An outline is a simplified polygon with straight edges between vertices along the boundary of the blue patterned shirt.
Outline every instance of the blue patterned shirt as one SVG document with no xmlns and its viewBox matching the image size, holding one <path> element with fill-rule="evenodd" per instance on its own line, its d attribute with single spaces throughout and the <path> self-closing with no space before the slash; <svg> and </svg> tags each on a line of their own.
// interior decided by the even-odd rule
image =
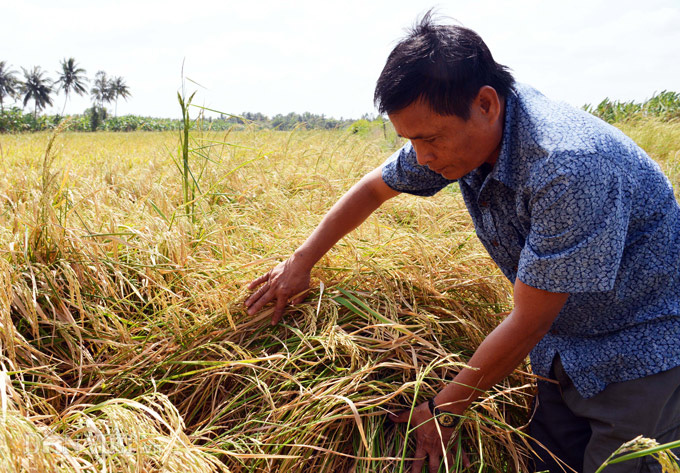
<svg viewBox="0 0 680 473">
<path fill-rule="evenodd" d="M 639 378 L 680 366 L 680 210 L 670 183 L 654 161 L 622 132 L 585 112 L 551 101 L 529 86 L 517 84 L 506 100 L 505 119 L 500 155 L 492 169 L 477 168 L 457 181 L 479 238 L 495 262 L 513 284 L 517 277 L 526 284 L 546 291 L 570 293 L 569 298 L 548 332 L 530 353 L 533 372 L 547 377 L 556 352 L 581 396 L 591 397 L 611 383 Z M 383 180 L 394 190 L 429 197 L 453 182 L 417 163 L 414 148 L 408 143 L 385 162 Z"/>
</svg>

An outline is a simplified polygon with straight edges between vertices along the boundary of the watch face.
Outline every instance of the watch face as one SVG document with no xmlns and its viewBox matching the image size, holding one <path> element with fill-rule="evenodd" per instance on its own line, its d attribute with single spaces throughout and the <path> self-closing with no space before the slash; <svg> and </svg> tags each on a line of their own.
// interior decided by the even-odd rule
<svg viewBox="0 0 680 473">
<path fill-rule="evenodd" d="M 441 413 L 437 416 L 437 420 L 440 425 L 444 427 L 451 427 L 455 426 L 456 422 L 456 418 L 453 414 L 445 413 Z"/>
</svg>

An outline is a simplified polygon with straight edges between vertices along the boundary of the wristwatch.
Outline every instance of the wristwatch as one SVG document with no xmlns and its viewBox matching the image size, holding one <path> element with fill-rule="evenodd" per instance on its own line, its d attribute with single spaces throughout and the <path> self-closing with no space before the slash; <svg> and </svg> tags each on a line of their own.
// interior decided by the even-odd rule
<svg viewBox="0 0 680 473">
<path fill-rule="evenodd" d="M 457 421 L 457 416 L 451 413 L 441 410 L 435 405 L 434 398 L 431 398 L 428 402 L 428 406 L 431 413 L 441 427 L 452 428 L 456 425 Z"/>
</svg>

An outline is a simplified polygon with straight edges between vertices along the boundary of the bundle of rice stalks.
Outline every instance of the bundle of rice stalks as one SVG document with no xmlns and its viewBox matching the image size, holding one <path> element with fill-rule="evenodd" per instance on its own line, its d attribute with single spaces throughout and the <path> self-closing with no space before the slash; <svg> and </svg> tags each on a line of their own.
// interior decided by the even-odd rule
<svg viewBox="0 0 680 473">
<path fill-rule="evenodd" d="M 102 134 L 87 137 L 100 143 L 79 155 L 81 136 L 63 135 L 65 147 L 50 146 L 54 160 L 21 153 L 24 137 L 5 137 L 17 151 L 10 172 L 0 184 L 0 194 L 8 196 L 0 209 L 0 225 L 9 245 L 0 259 L 0 341 L 5 362 L 4 381 L 8 409 L 0 436 L 22 429 L 44 444 L 57 443 L 34 458 L 45 469 L 107 469 L 111 471 L 173 471 L 189 465 L 197 471 L 265 472 L 272 471 L 393 471 L 403 469 L 412 451 L 414 436 L 402 427 L 387 424 L 386 413 L 407 409 L 432 396 L 452 378 L 508 308 L 510 289 L 477 243 L 457 190 L 445 191 L 434 200 L 404 198 L 390 203 L 326 256 L 314 271 L 315 288 L 305 303 L 292 309 L 279 327 L 268 325 L 271 308 L 249 318 L 243 308 L 247 282 L 293 251 L 333 202 L 360 176 L 383 160 L 386 144 L 342 133 L 280 133 L 259 131 L 237 136 L 249 147 L 219 147 L 202 177 L 203 193 L 191 220 L 182 217 L 182 186 L 166 155 L 138 153 L 147 139 L 159 140 L 147 149 L 162 148 L 171 136 L 128 135 L 129 143 L 106 144 L 119 137 Z M 525 450 L 522 439 L 532 381 L 524 368 L 481 398 L 466 415 L 461 440 L 477 471 L 524 471 Z M 113 441 L 115 454 L 103 456 L 98 444 Z M 47 186 L 35 187 L 39 175 L 51 176 Z M 10 435 L 6 448 L 21 460 Z"/>
<path fill-rule="evenodd" d="M 131 400 L 121 399 L 105 401 L 97 405 L 79 405 L 55 416 L 41 416 L 31 415 L 19 398 L 20 394 L 8 384 L 10 377 L 4 366 L 0 374 L 0 395 L 2 399 L 2 412 L 0 416 L 0 472 L 99 472 L 104 471 L 127 472 L 147 471 L 168 472 L 230 472 L 225 465 L 203 448 L 195 445 L 195 440 L 185 434 L 181 416 L 165 396 L 155 393 Z"/>
</svg>

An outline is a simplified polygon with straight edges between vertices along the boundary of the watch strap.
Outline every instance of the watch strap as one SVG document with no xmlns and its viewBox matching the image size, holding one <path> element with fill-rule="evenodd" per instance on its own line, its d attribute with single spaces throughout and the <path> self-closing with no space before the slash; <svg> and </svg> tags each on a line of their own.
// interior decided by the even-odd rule
<svg viewBox="0 0 680 473">
<path fill-rule="evenodd" d="M 431 413 L 441 427 L 450 428 L 456 427 L 457 420 L 457 416 L 449 412 L 440 410 L 435 404 L 434 398 L 430 398 L 428 402 L 428 406 Z"/>
</svg>

